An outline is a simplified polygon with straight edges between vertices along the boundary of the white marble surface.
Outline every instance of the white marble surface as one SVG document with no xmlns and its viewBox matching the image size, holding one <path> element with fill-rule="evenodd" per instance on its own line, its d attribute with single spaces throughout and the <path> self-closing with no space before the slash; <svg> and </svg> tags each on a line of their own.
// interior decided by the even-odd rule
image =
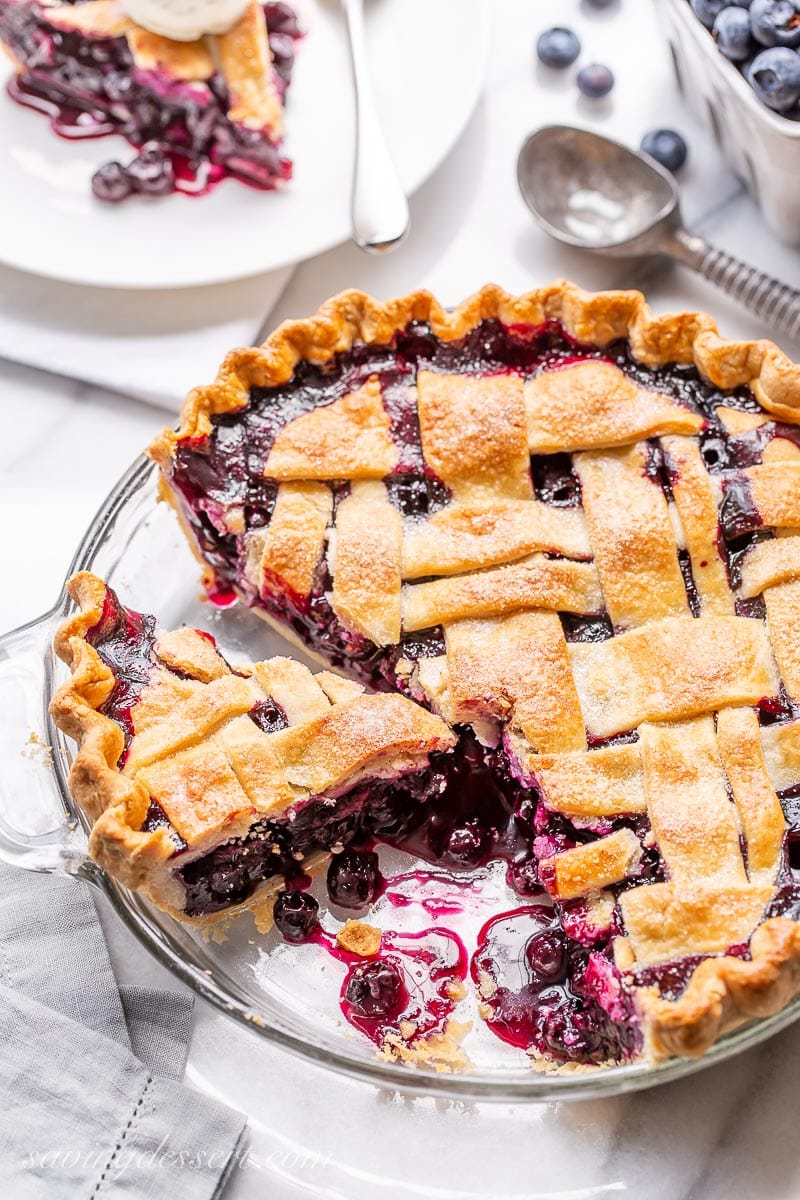
<svg viewBox="0 0 800 1200">
<path fill-rule="evenodd" d="M 287 1200 L 312 1195 L 340 1198 L 485 1197 L 524 1200 L 620 1195 L 642 1200 L 787 1200 L 800 1194 L 800 1151 L 793 1125 L 800 1060 L 800 1026 L 742 1056 L 687 1080 L 632 1097 L 567 1105 L 471 1106 L 402 1100 L 273 1053 L 203 1006 L 196 1017 L 189 1080 L 246 1109 L 251 1119 L 253 1158 L 237 1172 L 229 1193 L 238 1200 Z M 299 268 L 275 316 L 305 315 L 333 291 L 356 285 L 383 296 L 426 284 L 449 304 L 491 278 L 516 291 L 565 275 L 589 287 L 644 284 L 655 309 L 705 307 L 715 311 L 724 334 L 750 336 L 770 332 L 686 271 L 632 267 L 558 249 L 536 229 L 515 189 L 515 158 L 525 134 L 542 123 L 561 120 L 592 125 L 634 143 L 652 125 L 672 124 L 688 135 L 692 159 L 683 176 L 687 220 L 721 245 L 799 285 L 800 254 L 780 246 L 763 228 L 753 204 L 723 167 L 712 144 L 682 109 L 670 73 L 667 51 L 655 27 L 649 0 L 627 0 L 601 15 L 574 0 L 491 0 L 495 24 L 488 91 L 467 134 L 441 170 L 413 200 L 414 231 L 405 246 L 391 259 L 374 260 L 345 245 Z M 51 606 L 78 538 L 112 484 L 161 423 L 160 414 L 137 402 L 0 362 L 0 404 L 5 419 L 0 447 L 0 489 L 5 567 L 0 595 L 0 628 L 10 628 Z M 536 33 L 554 19 L 578 27 L 589 57 L 610 63 L 619 80 L 611 100 L 595 107 L 577 100 L 572 86 L 535 69 L 532 49 Z M 120 975 L 141 981 L 164 975 L 109 916 L 107 924 Z"/>
</svg>

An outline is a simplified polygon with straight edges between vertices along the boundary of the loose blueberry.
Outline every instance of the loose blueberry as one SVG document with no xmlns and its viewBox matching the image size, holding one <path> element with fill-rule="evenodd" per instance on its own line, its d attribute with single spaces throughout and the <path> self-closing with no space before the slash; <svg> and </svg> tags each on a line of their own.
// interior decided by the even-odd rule
<svg viewBox="0 0 800 1200">
<path fill-rule="evenodd" d="M 676 172 L 683 166 L 687 158 L 688 150 L 686 142 L 680 134 L 673 130 L 667 129 L 656 129 L 645 134 L 641 143 L 641 149 L 671 172 Z"/>
<path fill-rule="evenodd" d="M 146 145 L 127 168 L 128 177 L 136 191 L 150 195 L 164 195 L 172 191 L 174 186 L 174 171 L 170 158 L 156 145 Z"/>
<path fill-rule="evenodd" d="M 539 37 L 537 43 L 537 54 L 540 61 L 546 66 L 557 69 L 564 69 L 574 63 L 580 53 L 580 43 L 575 33 L 570 29 L 561 27 L 554 27 L 543 32 Z"/>
<path fill-rule="evenodd" d="M 327 876 L 327 887 L 331 901 L 341 907 L 351 909 L 363 908 L 375 898 L 380 881 L 377 853 L 369 852 L 347 851 L 334 856 L 330 863 Z"/>
<path fill-rule="evenodd" d="M 753 0 L 750 12 L 750 23 L 753 36 L 761 44 L 768 47 L 782 47 L 795 48 L 800 46 L 800 16 L 797 5 L 791 0 Z"/>
<path fill-rule="evenodd" d="M 589 64 L 579 70 L 576 79 L 577 85 L 581 93 L 588 98 L 599 99 L 605 96 L 612 90 L 615 81 L 614 76 L 609 68 L 601 64 Z"/>
<path fill-rule="evenodd" d="M 286 941 L 295 944 L 305 942 L 318 926 L 318 902 L 311 896 L 298 890 L 286 890 L 280 892 L 276 899 L 273 912 L 275 925 Z"/>
<path fill-rule="evenodd" d="M 117 161 L 112 161 L 103 165 L 94 173 L 91 183 L 92 191 L 96 198 L 105 202 L 118 203 L 127 197 L 132 192 L 132 186 L 124 167 Z"/>
<path fill-rule="evenodd" d="M 344 998 L 356 1014 L 366 1017 L 389 1017 L 399 1012 L 405 999 L 405 987 L 398 968 L 388 961 L 373 961 L 355 969 L 349 979 L 344 992 Z"/>
<path fill-rule="evenodd" d="M 713 25 L 713 35 L 721 53 L 731 61 L 740 62 L 748 58 L 752 49 L 750 18 L 748 12 L 743 8 L 731 6 L 721 10 Z"/>
<path fill-rule="evenodd" d="M 709 29 L 711 29 L 718 15 L 723 9 L 731 4 L 731 0 L 690 0 L 692 10 L 701 22 Z"/>
<path fill-rule="evenodd" d="M 800 55 L 785 47 L 775 47 L 761 52 L 753 61 L 747 71 L 747 79 L 761 100 L 769 107 L 778 112 L 784 112 L 791 108 L 800 98 Z"/>
<path fill-rule="evenodd" d="M 563 935 L 553 930 L 544 930 L 531 937 L 527 944 L 525 953 L 530 968 L 542 983 L 553 984 L 565 980 L 567 971 L 567 957 L 566 940 Z"/>
</svg>

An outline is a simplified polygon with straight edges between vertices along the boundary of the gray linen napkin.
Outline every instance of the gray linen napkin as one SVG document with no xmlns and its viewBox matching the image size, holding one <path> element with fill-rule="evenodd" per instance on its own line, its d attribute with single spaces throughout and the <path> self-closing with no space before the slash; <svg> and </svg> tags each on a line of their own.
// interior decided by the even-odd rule
<svg viewBox="0 0 800 1200">
<path fill-rule="evenodd" d="M 19 1200 L 156 1200 L 207 1200 L 218 1196 L 238 1156 L 245 1126 L 245 1117 L 182 1085 L 193 1002 L 187 994 L 140 987 L 118 988 L 88 884 L 32 874 L 0 864 L 0 1172 L 4 1194 Z"/>
</svg>

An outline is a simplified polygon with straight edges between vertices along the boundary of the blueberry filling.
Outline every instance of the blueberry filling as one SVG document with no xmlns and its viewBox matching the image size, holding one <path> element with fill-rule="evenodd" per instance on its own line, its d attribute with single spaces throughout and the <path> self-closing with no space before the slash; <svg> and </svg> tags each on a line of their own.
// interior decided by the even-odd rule
<svg viewBox="0 0 800 1200">
<path fill-rule="evenodd" d="M 357 962 L 352 965 L 342 985 L 341 1008 L 346 1019 L 380 1046 L 385 1046 L 388 1038 L 411 1044 L 432 1032 L 442 1032 L 454 1008 L 458 986 L 467 974 L 467 956 L 464 946 L 456 936 L 447 930 L 433 928 L 416 934 L 385 933 L 382 938 L 380 956 L 369 962 Z"/>
<path fill-rule="evenodd" d="M 533 872 L 531 839 L 518 827 L 513 808 L 522 802 L 524 791 L 502 768 L 497 756 L 481 747 L 466 733 L 454 754 L 431 754 L 429 767 L 394 780 L 375 781 L 333 801 L 322 798 L 304 803 L 292 815 L 257 823 L 244 838 L 233 839 L 182 867 L 176 860 L 176 874 L 186 889 L 186 913 L 197 917 L 246 901 L 262 880 L 282 876 L 291 883 L 302 870 L 302 860 L 319 851 L 333 851 L 328 873 L 330 901 L 344 908 L 359 909 L 370 903 L 384 886 L 371 845 L 380 842 L 402 848 L 432 863 L 464 871 L 495 858 L 504 859 L 518 871 L 526 861 Z"/>
<path fill-rule="evenodd" d="M 357 966 L 350 975 L 344 989 L 343 998 L 353 1014 L 362 1018 L 395 1018 L 408 1001 L 408 992 L 405 986 L 400 969 L 391 961 L 376 961 Z"/>
<path fill-rule="evenodd" d="M 154 671 L 155 620 L 153 616 L 138 613 L 123 606 L 112 589 L 106 589 L 102 613 L 98 622 L 86 632 L 86 640 L 93 647 L 114 676 L 114 686 L 100 711 L 120 725 L 125 735 L 126 746 L 133 734 L 131 711 Z"/>
<path fill-rule="evenodd" d="M 291 165 L 266 131 L 250 129 L 228 119 L 228 95 L 219 73 L 205 83 L 185 83 L 135 65 L 126 38 L 92 35 L 60 28 L 49 20 L 47 9 L 26 0 L 1 0 L 0 5 L 0 38 L 24 68 L 7 86 L 11 98 L 48 116 L 54 132 L 68 139 L 96 138 L 113 132 L 122 135 L 139 152 L 127 166 L 114 160 L 98 168 L 91 185 L 96 198 L 115 204 L 133 193 L 158 197 L 174 190 L 196 195 L 207 191 L 227 175 L 257 188 L 270 189 L 291 177 Z M 289 5 L 268 3 L 264 7 L 279 93 L 283 96 L 291 78 L 295 41 L 301 35 Z"/>
<path fill-rule="evenodd" d="M 288 723 L 285 712 L 274 700 L 268 699 L 255 705 L 248 714 L 251 720 L 265 733 L 270 734 L 288 727 Z"/>
<path fill-rule="evenodd" d="M 514 1046 L 547 1055 L 561 1062 L 601 1063 L 626 1060 L 639 1049 L 638 1028 L 631 1010 L 628 1023 L 610 1015 L 598 1000 L 588 968 L 594 954 L 565 935 L 553 910 L 540 905 L 516 909 L 493 918 L 482 928 L 471 964 L 471 974 L 484 1003 L 487 1022 L 495 1035 Z"/>
</svg>

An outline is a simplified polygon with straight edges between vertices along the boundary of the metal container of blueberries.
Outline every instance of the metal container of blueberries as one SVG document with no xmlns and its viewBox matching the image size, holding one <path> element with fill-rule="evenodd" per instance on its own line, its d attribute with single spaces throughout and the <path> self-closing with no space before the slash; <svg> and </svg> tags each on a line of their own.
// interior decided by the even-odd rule
<svg viewBox="0 0 800 1200">
<path fill-rule="evenodd" d="M 744 183 L 760 207 L 768 225 L 784 242 L 800 245 L 800 106 L 794 106 L 791 117 L 771 110 L 758 97 L 740 69 L 743 64 L 733 63 L 721 53 L 710 31 L 695 14 L 688 0 L 655 0 L 669 43 L 679 87 L 689 107 L 712 132 L 729 166 Z"/>
</svg>

